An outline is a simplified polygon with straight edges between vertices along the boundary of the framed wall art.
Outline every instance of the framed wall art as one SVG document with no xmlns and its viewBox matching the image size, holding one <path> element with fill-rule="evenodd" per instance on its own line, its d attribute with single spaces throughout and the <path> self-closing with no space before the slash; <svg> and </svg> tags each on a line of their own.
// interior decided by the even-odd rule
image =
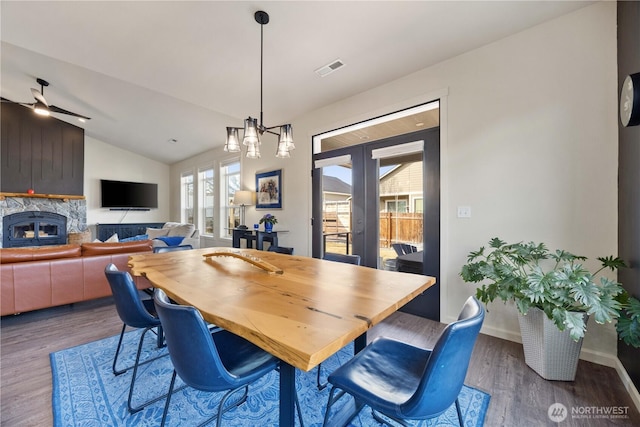
<svg viewBox="0 0 640 427">
<path fill-rule="evenodd" d="M 256 173 L 256 209 L 282 209 L 282 169 L 270 171 L 271 172 Z"/>
</svg>

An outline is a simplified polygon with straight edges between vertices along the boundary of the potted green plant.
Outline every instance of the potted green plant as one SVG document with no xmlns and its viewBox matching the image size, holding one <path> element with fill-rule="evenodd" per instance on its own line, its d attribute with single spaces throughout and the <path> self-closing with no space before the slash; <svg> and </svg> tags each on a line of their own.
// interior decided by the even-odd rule
<svg viewBox="0 0 640 427">
<path fill-rule="evenodd" d="M 619 338 L 629 345 L 640 348 L 640 302 L 628 294 L 621 284 L 603 276 L 596 280 L 596 275 L 607 268 L 613 271 L 626 266 L 619 257 L 597 258 L 603 266 L 593 273 L 584 268 L 582 264 L 587 258 L 563 250 L 549 251 L 545 245 L 531 242 L 509 244 L 497 238 L 492 238 L 488 248 L 483 247 L 468 254 L 468 263 L 463 266 L 460 274 L 465 282 L 481 283 L 476 292 L 477 299 L 487 304 L 498 298 L 505 302 L 512 301 L 518 309 L 526 363 L 546 379 L 570 380 L 574 378 L 581 345 L 586 329 L 587 316 L 593 316 L 597 323 L 607 323 L 615 320 Z M 558 350 L 560 355 L 551 355 L 550 350 Z M 568 360 L 560 362 L 562 354 L 566 355 Z"/>
<path fill-rule="evenodd" d="M 270 214 L 265 214 L 259 221 L 260 224 L 264 224 L 265 230 L 266 231 L 268 232 L 272 231 L 273 225 L 277 223 L 278 222 L 276 217 Z"/>
</svg>

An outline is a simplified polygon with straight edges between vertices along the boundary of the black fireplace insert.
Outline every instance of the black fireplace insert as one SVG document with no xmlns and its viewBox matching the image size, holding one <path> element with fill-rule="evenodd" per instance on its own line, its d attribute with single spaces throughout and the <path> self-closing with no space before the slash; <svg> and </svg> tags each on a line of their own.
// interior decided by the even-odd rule
<svg viewBox="0 0 640 427">
<path fill-rule="evenodd" d="M 52 212 L 31 211 L 27 212 L 22 212 L 8 215 L 3 218 L 3 248 L 31 246 L 58 245 L 67 243 L 67 219 L 65 216 Z"/>
</svg>

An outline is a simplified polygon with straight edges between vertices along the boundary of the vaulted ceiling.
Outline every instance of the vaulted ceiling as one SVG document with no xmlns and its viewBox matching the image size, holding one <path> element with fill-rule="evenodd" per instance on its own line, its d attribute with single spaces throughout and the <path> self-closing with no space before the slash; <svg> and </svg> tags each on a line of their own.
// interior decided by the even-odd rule
<svg viewBox="0 0 640 427">
<path fill-rule="evenodd" d="M 269 126 L 293 121 L 301 115 L 440 62 L 592 3 L 557 1 L 468 2 L 446 1 L 352 1 L 311 2 L 307 1 L 226 1 L 121 1 L 41 2 L 4 0 L 0 3 L 1 71 L 1 96 L 15 101 L 33 102 L 29 88 L 37 88 L 37 76 L 51 82 L 44 95 L 51 104 L 92 117 L 84 125 L 67 116 L 56 117 L 83 127 L 88 136 L 162 162 L 170 164 L 223 144 L 226 126 L 241 126 L 243 118 L 260 115 L 260 27 L 252 16 L 257 9 L 269 12 L 271 22 L 264 27 L 264 123 Z M 347 65 L 324 78 L 317 75 L 314 70 L 339 59 Z"/>
</svg>

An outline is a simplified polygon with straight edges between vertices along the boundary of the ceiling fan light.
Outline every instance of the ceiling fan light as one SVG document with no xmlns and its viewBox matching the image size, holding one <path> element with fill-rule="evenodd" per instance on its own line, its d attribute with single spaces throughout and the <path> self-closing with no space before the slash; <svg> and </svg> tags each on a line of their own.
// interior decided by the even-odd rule
<svg viewBox="0 0 640 427">
<path fill-rule="evenodd" d="M 34 112 L 39 115 L 44 116 L 50 116 L 50 111 L 47 107 L 46 105 L 39 101 L 36 101 L 36 103 L 34 106 Z"/>
<path fill-rule="evenodd" d="M 231 127 L 227 127 L 227 137 L 224 148 L 224 151 L 231 152 L 241 152 L 240 147 L 238 135 L 238 129 Z"/>
</svg>

